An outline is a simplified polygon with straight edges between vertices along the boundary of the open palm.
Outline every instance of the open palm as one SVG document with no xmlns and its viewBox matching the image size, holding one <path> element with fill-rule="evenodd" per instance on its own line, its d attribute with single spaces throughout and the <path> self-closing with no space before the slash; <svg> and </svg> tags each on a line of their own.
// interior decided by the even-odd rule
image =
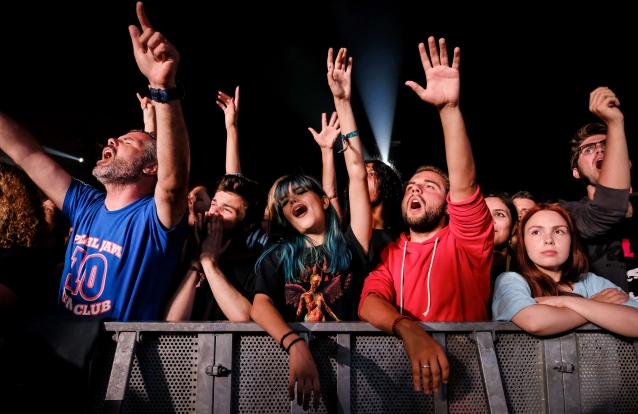
<svg viewBox="0 0 638 414">
<path fill-rule="evenodd" d="M 329 86 L 334 97 L 338 99 L 349 101 L 351 96 L 351 84 L 352 56 L 346 62 L 346 54 L 347 50 L 345 48 L 341 48 L 338 53 L 333 65 L 333 50 L 331 47 L 328 52 L 328 57 L 327 61 L 328 71 L 327 75 Z"/>
<path fill-rule="evenodd" d="M 406 82 L 406 85 L 412 88 L 422 100 L 436 106 L 439 109 L 446 106 L 457 106 L 459 101 L 460 89 L 460 75 L 459 71 L 460 59 L 460 48 L 454 49 L 454 56 L 452 66 L 449 66 L 446 44 L 444 39 L 440 39 L 440 57 L 434 38 L 430 37 L 428 41 L 430 52 L 429 58 L 423 43 L 419 44 L 419 49 L 422 62 L 425 72 L 427 84 L 425 89 L 413 81 Z"/>
</svg>

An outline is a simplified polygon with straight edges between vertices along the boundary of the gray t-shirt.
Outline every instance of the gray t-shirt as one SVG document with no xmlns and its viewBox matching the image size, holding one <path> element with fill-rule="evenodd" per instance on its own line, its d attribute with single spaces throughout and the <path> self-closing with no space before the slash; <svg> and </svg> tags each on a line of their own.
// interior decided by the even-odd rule
<svg viewBox="0 0 638 414">
<path fill-rule="evenodd" d="M 529 306 L 538 304 L 531 295 L 531 290 L 528 284 L 522 276 L 515 272 L 504 272 L 496 278 L 494 293 L 494 297 L 492 305 L 493 319 L 501 321 L 510 321 L 519 312 L 523 309 Z M 573 293 L 577 294 L 587 299 L 607 288 L 614 288 L 621 289 L 608 280 L 591 273 L 587 273 L 579 281 L 574 284 Z M 630 297 L 628 301 L 623 304 L 638 309 L 638 301 Z"/>
</svg>

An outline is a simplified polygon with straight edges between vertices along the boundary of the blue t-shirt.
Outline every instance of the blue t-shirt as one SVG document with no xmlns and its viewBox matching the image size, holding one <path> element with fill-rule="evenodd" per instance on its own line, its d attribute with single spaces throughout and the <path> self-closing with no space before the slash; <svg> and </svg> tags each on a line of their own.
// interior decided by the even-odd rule
<svg viewBox="0 0 638 414">
<path fill-rule="evenodd" d="M 504 272 L 496 278 L 492 307 L 493 319 L 501 321 L 510 321 L 519 312 L 523 309 L 529 306 L 538 304 L 531 295 L 531 290 L 528 284 L 520 274 L 513 272 Z M 605 289 L 610 288 L 621 289 L 608 280 L 592 273 L 588 273 L 573 285 L 573 293 L 577 294 L 587 299 Z M 638 309 L 638 303 L 634 298 L 630 297 L 623 305 L 630 306 Z"/>
<path fill-rule="evenodd" d="M 108 211 L 104 204 L 106 195 L 73 178 L 64 200 L 63 213 L 71 222 L 73 233 L 69 243 L 59 293 L 59 308 L 61 312 L 79 315 L 100 315 L 122 320 L 152 320 L 158 318 L 161 305 L 171 282 L 172 274 L 179 258 L 187 229 L 187 214 L 176 228 L 165 230 L 159 220 L 153 196 L 148 195 L 116 211 Z"/>
</svg>

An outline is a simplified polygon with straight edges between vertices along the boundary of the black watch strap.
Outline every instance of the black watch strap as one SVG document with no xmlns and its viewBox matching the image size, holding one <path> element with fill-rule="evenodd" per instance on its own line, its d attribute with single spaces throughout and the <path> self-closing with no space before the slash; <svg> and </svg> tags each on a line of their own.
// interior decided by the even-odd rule
<svg viewBox="0 0 638 414">
<path fill-rule="evenodd" d="M 178 83 L 178 87 L 164 90 L 165 89 L 158 89 L 150 88 L 151 100 L 164 103 L 173 100 L 179 100 L 183 99 L 184 95 L 184 90 L 181 84 L 182 83 Z"/>
</svg>

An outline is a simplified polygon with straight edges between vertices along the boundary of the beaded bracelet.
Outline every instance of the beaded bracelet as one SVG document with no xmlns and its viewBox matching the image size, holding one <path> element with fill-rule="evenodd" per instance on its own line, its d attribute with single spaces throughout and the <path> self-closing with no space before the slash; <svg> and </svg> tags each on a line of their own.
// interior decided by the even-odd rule
<svg viewBox="0 0 638 414">
<path fill-rule="evenodd" d="M 395 337 L 400 338 L 400 337 L 397 332 L 396 329 L 397 326 L 400 321 L 405 319 L 412 320 L 408 316 L 402 315 L 395 319 L 394 323 L 393 321 L 392 329 L 392 333 Z"/>
<path fill-rule="evenodd" d="M 300 341 L 304 341 L 304 339 L 300 337 L 291 342 L 285 350 L 287 354 L 288 352 L 288 355 L 291 348 L 295 343 Z"/>
</svg>

